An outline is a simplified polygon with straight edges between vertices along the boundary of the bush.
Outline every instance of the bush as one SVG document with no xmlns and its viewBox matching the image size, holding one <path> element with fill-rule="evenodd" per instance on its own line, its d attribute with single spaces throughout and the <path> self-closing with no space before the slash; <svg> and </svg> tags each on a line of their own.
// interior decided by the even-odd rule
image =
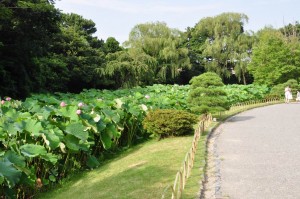
<svg viewBox="0 0 300 199">
<path fill-rule="evenodd" d="M 190 108 L 193 113 L 212 113 L 221 112 L 229 109 L 230 105 L 228 101 L 226 96 L 226 92 L 221 88 L 206 88 L 200 87 L 190 91 L 188 101 L 189 105 L 190 103 Z"/>
<path fill-rule="evenodd" d="M 191 85 L 189 94 L 187 99 L 188 105 L 190 109 L 193 113 L 201 114 L 212 113 L 228 110 L 230 106 L 229 102 L 227 98 L 227 94 L 223 88 L 224 85 L 220 77 L 216 73 L 208 72 L 200 75 L 191 79 L 190 83 Z"/>
<path fill-rule="evenodd" d="M 177 136 L 186 135 L 194 132 L 194 130 L 193 125 L 198 122 L 197 121 L 198 117 L 195 115 L 186 111 L 181 110 L 160 109 L 153 111 L 149 112 L 143 121 L 143 125 L 145 129 L 146 130 L 150 133 L 151 133 L 155 136 L 159 137 L 159 139 L 171 136 Z"/>
<path fill-rule="evenodd" d="M 191 89 L 194 89 L 200 87 L 208 87 L 212 86 L 217 87 L 224 86 L 224 85 L 221 78 L 216 73 L 212 72 L 207 72 L 197 76 L 193 77 L 190 81 L 189 83 L 191 84 Z"/>
</svg>

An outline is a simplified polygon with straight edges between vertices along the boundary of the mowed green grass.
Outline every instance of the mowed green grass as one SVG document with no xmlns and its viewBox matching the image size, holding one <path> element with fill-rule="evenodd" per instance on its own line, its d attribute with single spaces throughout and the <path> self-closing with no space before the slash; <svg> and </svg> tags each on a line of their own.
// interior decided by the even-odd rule
<svg viewBox="0 0 300 199">
<path fill-rule="evenodd" d="M 152 140 L 136 146 L 128 150 L 117 157 L 104 163 L 102 166 L 92 171 L 82 173 L 73 177 L 70 181 L 64 183 L 61 187 L 46 193 L 41 194 L 36 198 L 48 198 L 63 199 L 67 198 L 78 199 L 76 198 L 85 199 L 95 198 L 108 199 L 114 198 L 119 199 L 142 199 L 148 199 L 161 198 L 163 192 L 166 187 L 173 184 L 177 172 L 180 168 L 186 154 L 189 150 L 192 144 L 193 136 L 168 138 L 159 141 L 155 140 Z M 170 193 L 166 194 L 166 198 L 170 198 Z"/>
</svg>

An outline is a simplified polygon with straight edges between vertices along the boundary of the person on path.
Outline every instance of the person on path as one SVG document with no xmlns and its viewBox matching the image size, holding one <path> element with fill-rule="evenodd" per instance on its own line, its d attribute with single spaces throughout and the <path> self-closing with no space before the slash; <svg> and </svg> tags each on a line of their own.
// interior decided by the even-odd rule
<svg viewBox="0 0 300 199">
<path fill-rule="evenodd" d="M 297 91 L 296 102 L 300 102 L 300 91 L 299 90 Z"/>
<path fill-rule="evenodd" d="M 285 87 L 285 91 L 284 89 L 285 95 L 285 103 L 289 103 L 292 98 L 291 88 L 289 86 Z"/>
</svg>

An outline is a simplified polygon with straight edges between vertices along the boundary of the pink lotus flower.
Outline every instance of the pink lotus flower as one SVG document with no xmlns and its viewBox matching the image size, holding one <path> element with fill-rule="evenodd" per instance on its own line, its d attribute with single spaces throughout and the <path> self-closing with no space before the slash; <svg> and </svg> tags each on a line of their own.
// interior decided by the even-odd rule
<svg viewBox="0 0 300 199">
<path fill-rule="evenodd" d="M 10 101 L 12 99 L 10 97 L 6 97 L 6 101 Z"/>
<path fill-rule="evenodd" d="M 76 112 L 77 115 L 80 115 L 82 112 L 79 108 Z"/>
<path fill-rule="evenodd" d="M 65 107 L 66 105 L 66 103 L 62 101 L 60 104 L 61 107 Z"/>
<path fill-rule="evenodd" d="M 149 95 L 145 95 L 145 98 L 148 99 L 151 97 Z"/>
<path fill-rule="evenodd" d="M 79 104 L 78 102 L 78 107 L 82 107 L 84 105 L 81 101 Z"/>
<path fill-rule="evenodd" d="M 1 100 L 1 101 L 2 106 L 5 102 L 4 100 Z"/>
</svg>

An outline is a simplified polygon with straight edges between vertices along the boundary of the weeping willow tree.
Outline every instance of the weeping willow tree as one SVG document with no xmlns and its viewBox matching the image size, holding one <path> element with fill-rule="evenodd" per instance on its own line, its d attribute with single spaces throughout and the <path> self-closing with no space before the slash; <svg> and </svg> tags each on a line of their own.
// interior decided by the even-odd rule
<svg viewBox="0 0 300 199">
<path fill-rule="evenodd" d="M 247 61 L 250 57 L 251 49 L 252 44 L 249 39 L 250 35 L 244 35 L 244 23 L 248 22 L 248 18 L 245 14 L 235 13 L 224 13 L 215 17 L 209 17 L 201 19 L 195 26 L 193 30 L 192 36 L 201 38 L 202 41 L 205 40 L 201 46 L 200 49 L 204 58 L 204 65 L 206 70 L 217 73 L 223 80 L 228 79 L 232 76 L 235 75 L 239 81 L 247 82 L 245 76 L 247 72 L 246 68 L 247 66 Z"/>
<path fill-rule="evenodd" d="M 186 68 L 190 68 L 190 61 L 188 55 L 188 48 L 181 47 L 182 39 L 182 33 L 176 29 L 172 29 L 167 27 L 166 23 L 161 22 L 157 22 L 153 23 L 149 23 L 136 25 L 131 31 L 129 36 L 129 40 L 123 44 L 128 48 L 128 53 L 132 58 L 135 62 L 136 61 L 143 64 L 145 70 L 139 79 L 143 82 L 147 84 L 158 83 L 173 83 L 175 78 L 180 74 L 180 72 Z"/>
<path fill-rule="evenodd" d="M 156 60 L 149 55 L 132 50 L 130 52 L 123 50 L 124 51 L 119 51 L 112 53 L 107 54 L 106 58 L 107 62 L 104 68 L 98 68 L 97 72 L 103 77 L 110 80 L 111 87 L 118 88 L 128 88 L 140 85 L 144 85 L 147 78 L 153 76 L 149 67 L 156 64 Z"/>
<path fill-rule="evenodd" d="M 250 33 L 246 33 L 244 34 L 240 34 L 234 44 L 234 48 L 235 50 L 230 60 L 233 65 L 232 71 L 235 76 L 237 77 L 238 81 L 243 83 L 245 85 L 250 82 L 247 81 L 249 74 L 248 65 L 249 65 L 251 61 L 252 49 L 255 42 L 255 37 L 249 34 Z"/>
</svg>

